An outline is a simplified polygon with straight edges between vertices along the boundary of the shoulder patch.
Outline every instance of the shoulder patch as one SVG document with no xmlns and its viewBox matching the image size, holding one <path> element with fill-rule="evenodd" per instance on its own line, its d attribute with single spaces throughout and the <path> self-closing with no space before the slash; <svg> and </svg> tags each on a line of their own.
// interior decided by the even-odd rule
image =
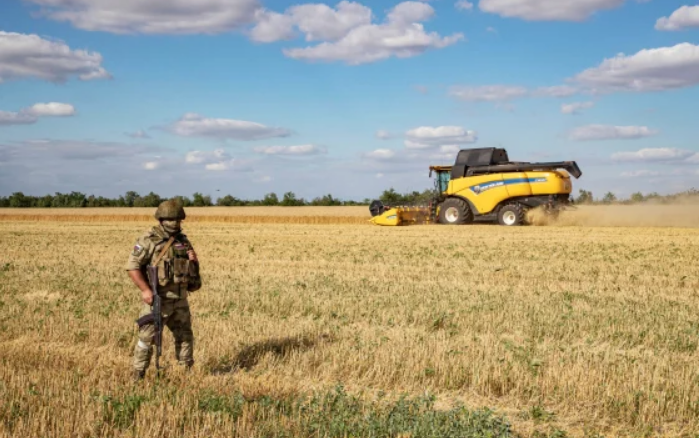
<svg viewBox="0 0 699 438">
<path fill-rule="evenodd" d="M 138 243 L 136 243 L 133 248 L 132 253 L 132 255 L 137 256 L 138 256 L 143 252 L 144 248 L 143 246 L 142 246 Z"/>
</svg>

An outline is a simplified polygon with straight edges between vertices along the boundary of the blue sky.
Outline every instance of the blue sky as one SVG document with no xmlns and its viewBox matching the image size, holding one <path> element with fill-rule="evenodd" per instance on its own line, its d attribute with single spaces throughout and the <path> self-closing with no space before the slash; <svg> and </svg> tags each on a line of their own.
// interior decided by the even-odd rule
<svg viewBox="0 0 699 438">
<path fill-rule="evenodd" d="M 514 161 L 577 160 L 584 173 L 573 185 L 601 196 L 609 190 L 624 198 L 634 191 L 669 193 L 699 186 L 699 129 L 694 116 L 699 108 L 699 6 L 676 0 L 549 0 L 397 1 L 305 3 L 286 1 L 230 0 L 154 0 L 147 3 L 126 0 L 8 0 L 0 6 L 0 195 L 19 191 L 35 195 L 73 190 L 113 197 L 132 189 L 144 194 L 152 190 L 164 196 L 202 192 L 216 197 L 226 192 L 242 198 L 258 198 L 271 191 L 311 198 L 329 193 L 345 199 L 374 198 L 391 185 L 400 191 L 429 189 L 428 165 L 452 163 L 458 148 L 492 146 L 505 147 Z"/>
</svg>

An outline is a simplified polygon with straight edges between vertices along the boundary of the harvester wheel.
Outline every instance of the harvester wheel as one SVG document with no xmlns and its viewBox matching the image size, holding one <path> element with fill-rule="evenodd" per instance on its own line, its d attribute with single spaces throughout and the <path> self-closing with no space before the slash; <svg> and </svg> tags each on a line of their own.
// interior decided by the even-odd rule
<svg viewBox="0 0 699 438">
<path fill-rule="evenodd" d="M 525 220 L 525 213 L 523 209 L 519 204 L 514 203 L 512 204 L 508 204 L 504 206 L 499 210 L 498 215 L 498 221 L 500 225 L 509 226 L 518 226 L 524 224 Z"/>
<path fill-rule="evenodd" d="M 439 207 L 439 222 L 443 224 L 456 225 L 466 224 L 473 220 L 473 214 L 467 202 L 459 198 L 447 198 Z"/>
</svg>

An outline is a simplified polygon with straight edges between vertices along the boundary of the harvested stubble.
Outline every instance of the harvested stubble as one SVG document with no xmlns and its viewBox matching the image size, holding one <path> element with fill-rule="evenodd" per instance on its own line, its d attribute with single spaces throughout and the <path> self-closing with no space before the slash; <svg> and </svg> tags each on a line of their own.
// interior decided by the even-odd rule
<svg viewBox="0 0 699 438">
<path fill-rule="evenodd" d="M 313 436 L 310 419 L 278 402 L 311 390 L 328 391 L 341 381 L 351 393 L 433 393 L 444 409 L 461 400 L 471 407 L 488 406 L 505 415 L 524 436 L 561 429 L 571 436 L 684 436 L 699 432 L 699 370 L 696 365 L 699 330 L 699 282 L 695 265 L 699 229 L 538 227 L 512 228 L 485 226 L 383 228 L 379 227 L 189 223 L 186 230 L 201 257 L 205 287 L 191 298 L 196 339 L 196 366 L 189 376 L 170 369 L 165 380 L 155 383 L 152 373 L 134 390 L 128 382 L 139 294 L 123 272 L 125 260 L 143 224 L 68 222 L 0 222 L 1 333 L 0 433 L 22 436 L 234 436 L 264 436 L 267 430 L 287 427 L 292 436 Z M 166 331 L 163 361 L 172 367 L 172 343 Z M 269 396 L 257 404 L 239 405 L 238 391 L 247 398 Z"/>
</svg>

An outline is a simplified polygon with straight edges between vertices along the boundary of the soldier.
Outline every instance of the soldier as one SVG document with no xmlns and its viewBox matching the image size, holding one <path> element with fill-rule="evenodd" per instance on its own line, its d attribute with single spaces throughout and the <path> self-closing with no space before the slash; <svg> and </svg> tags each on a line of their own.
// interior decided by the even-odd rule
<svg viewBox="0 0 699 438">
<path fill-rule="evenodd" d="M 174 338 L 176 358 L 179 364 L 189 369 L 194 364 L 193 353 L 194 339 L 193 335 L 190 310 L 187 298 L 189 293 L 199 290 L 202 284 L 199 272 L 199 262 L 196 254 L 186 235 L 181 232 L 181 222 L 186 216 L 183 208 L 173 199 L 160 204 L 155 213 L 155 218 L 159 221 L 159 225 L 154 226 L 137 239 L 126 265 L 129 277 L 141 291 L 141 298 L 144 303 L 139 315 L 139 320 L 152 312 L 152 293 L 147 276 L 146 267 L 158 259 L 158 293 L 161 297 L 163 325 L 168 327 Z M 142 379 L 151 361 L 155 331 L 154 324 L 150 322 L 139 327 L 138 341 L 134 350 L 133 364 L 135 381 Z M 164 247 L 168 248 L 161 256 Z"/>
</svg>

